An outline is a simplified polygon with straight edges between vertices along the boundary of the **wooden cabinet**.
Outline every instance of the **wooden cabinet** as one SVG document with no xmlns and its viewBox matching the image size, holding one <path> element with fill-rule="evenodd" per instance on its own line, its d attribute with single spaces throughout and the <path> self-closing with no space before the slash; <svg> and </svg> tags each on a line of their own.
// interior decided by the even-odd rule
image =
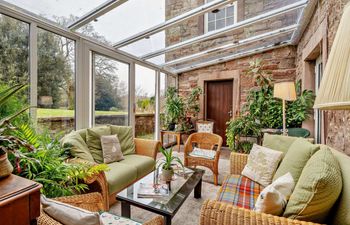
<svg viewBox="0 0 350 225">
<path fill-rule="evenodd" d="M 29 225 L 36 224 L 36 220 L 40 213 L 40 192 L 41 184 L 32 181 L 15 175 L 11 175 L 8 177 L 0 180 L 0 225 Z"/>
</svg>

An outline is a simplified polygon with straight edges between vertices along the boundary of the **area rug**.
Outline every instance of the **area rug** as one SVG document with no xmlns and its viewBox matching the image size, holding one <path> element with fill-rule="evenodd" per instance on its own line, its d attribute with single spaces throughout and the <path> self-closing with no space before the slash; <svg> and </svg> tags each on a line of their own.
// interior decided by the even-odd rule
<svg viewBox="0 0 350 225">
<path fill-rule="evenodd" d="M 216 194 L 220 187 L 213 184 L 213 175 L 209 168 L 199 167 L 205 170 L 205 175 L 203 176 L 202 191 L 202 198 L 196 200 L 193 196 L 193 191 L 190 195 L 186 200 L 172 220 L 172 225 L 194 225 L 199 224 L 200 213 L 201 207 L 204 201 L 208 199 L 216 199 Z M 135 220 L 140 222 L 144 222 L 158 215 L 148 211 L 132 206 L 131 209 L 131 218 Z M 229 174 L 229 152 L 223 152 L 220 158 L 219 165 L 219 183 L 221 184 L 225 176 Z M 117 215 L 121 215 L 121 206 L 119 202 L 110 207 L 110 212 Z M 177 152 L 177 151 L 173 154 L 183 159 L 183 152 Z M 163 155 L 158 154 L 157 158 L 160 159 Z"/>
</svg>

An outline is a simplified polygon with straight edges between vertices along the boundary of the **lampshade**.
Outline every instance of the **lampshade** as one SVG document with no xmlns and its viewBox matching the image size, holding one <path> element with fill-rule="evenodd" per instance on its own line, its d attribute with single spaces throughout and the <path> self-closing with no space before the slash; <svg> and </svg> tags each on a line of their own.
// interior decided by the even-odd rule
<svg viewBox="0 0 350 225">
<path fill-rule="evenodd" d="M 274 97 L 279 98 L 283 100 L 289 101 L 293 101 L 296 100 L 296 93 L 295 86 L 294 82 L 280 82 L 274 84 Z"/>
<path fill-rule="evenodd" d="M 329 110 L 337 110 L 350 109 L 350 39 L 349 41 L 350 33 L 350 3 L 345 8 L 330 53 L 325 69 L 325 70 L 315 102 L 314 108 Z"/>
</svg>

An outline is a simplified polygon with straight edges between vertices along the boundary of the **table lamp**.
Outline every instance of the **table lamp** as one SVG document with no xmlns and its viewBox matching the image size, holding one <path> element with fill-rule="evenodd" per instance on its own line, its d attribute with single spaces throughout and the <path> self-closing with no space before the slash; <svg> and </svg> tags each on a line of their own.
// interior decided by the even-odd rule
<svg viewBox="0 0 350 225">
<path fill-rule="evenodd" d="M 287 82 L 283 82 L 275 83 L 274 86 L 274 97 L 277 98 L 282 99 L 282 103 L 283 109 L 282 108 L 283 114 L 283 135 L 287 136 L 288 132 L 286 128 L 286 117 L 285 113 L 286 109 L 286 101 L 292 101 L 296 100 L 296 93 L 295 86 L 294 82 L 289 81 Z"/>
</svg>

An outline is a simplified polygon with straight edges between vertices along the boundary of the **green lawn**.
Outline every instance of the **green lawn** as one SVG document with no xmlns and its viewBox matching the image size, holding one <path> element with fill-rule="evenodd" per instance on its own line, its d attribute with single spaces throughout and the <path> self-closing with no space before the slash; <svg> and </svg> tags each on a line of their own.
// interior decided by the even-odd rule
<svg viewBox="0 0 350 225">
<path fill-rule="evenodd" d="M 73 110 L 57 109 L 48 109 L 38 108 L 37 111 L 37 117 L 40 118 L 60 117 L 72 117 L 74 116 L 74 112 Z M 126 112 L 108 111 L 96 111 L 96 115 L 124 115 L 128 113 Z"/>
</svg>

